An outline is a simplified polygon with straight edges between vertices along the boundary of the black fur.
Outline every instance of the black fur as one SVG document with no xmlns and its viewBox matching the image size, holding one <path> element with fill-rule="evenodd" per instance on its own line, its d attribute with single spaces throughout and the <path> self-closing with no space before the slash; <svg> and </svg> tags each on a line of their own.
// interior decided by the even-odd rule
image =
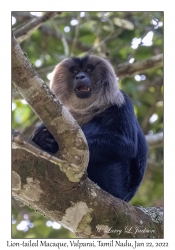
<svg viewBox="0 0 175 250">
<path fill-rule="evenodd" d="M 86 137 L 88 143 L 90 154 L 90 161 L 87 169 L 88 177 L 109 193 L 125 201 L 130 201 L 135 194 L 142 180 L 146 168 L 147 148 L 147 144 L 143 133 L 135 116 L 132 103 L 128 96 L 122 92 L 125 100 L 123 105 L 120 107 L 116 105 L 111 106 L 101 113 L 92 118 L 90 121 L 82 125 L 82 129 Z M 58 150 L 58 146 L 52 135 L 49 132 L 43 124 L 37 130 L 32 138 L 33 141 L 46 151 L 54 153 Z"/>
<path fill-rule="evenodd" d="M 85 56 L 81 58 L 79 57 L 72 57 L 72 59 L 76 65 L 78 65 L 82 70 L 87 61 L 89 57 L 90 56 Z"/>
<path fill-rule="evenodd" d="M 127 95 L 123 93 L 125 98 L 125 102 L 122 107 L 112 106 L 107 109 L 102 113 L 93 118 L 92 120 L 82 126 L 82 129 L 87 139 L 90 152 L 90 160 L 87 171 L 88 173 L 88 177 L 102 188 L 111 194 L 128 202 L 134 196 L 142 180 L 145 171 L 147 154 L 147 144 L 143 133 L 134 114 L 132 103 Z"/>
</svg>

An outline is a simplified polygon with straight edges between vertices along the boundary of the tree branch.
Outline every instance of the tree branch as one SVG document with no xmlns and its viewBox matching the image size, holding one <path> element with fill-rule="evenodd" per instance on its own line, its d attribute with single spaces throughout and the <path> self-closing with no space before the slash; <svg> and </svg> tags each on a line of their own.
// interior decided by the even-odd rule
<svg viewBox="0 0 175 250">
<path fill-rule="evenodd" d="M 53 156 L 40 158 L 40 154 L 32 152 L 38 152 L 24 137 L 21 142 L 22 135 L 13 130 L 13 137 L 12 164 L 13 168 L 12 177 L 12 195 L 17 199 L 49 218 L 60 223 L 62 226 L 67 228 L 80 238 L 162 238 L 162 228 L 163 212 L 161 208 L 140 208 L 134 207 L 125 202 L 114 197 L 97 186 L 97 185 L 87 178 L 78 183 L 70 182 L 57 163 L 60 161 L 50 161 Z M 132 231 L 128 230 L 132 227 Z"/>
<path fill-rule="evenodd" d="M 158 101 L 160 97 L 160 95 L 161 87 L 159 86 L 155 94 L 155 103 L 151 106 L 150 107 L 141 124 L 142 129 L 144 133 L 147 133 L 147 126 L 150 118 L 155 111 L 157 107 L 156 104 Z"/>
<path fill-rule="evenodd" d="M 144 81 L 144 83 L 143 83 L 137 87 L 139 92 L 144 92 L 149 90 L 151 86 L 152 88 L 153 86 L 156 90 L 160 90 L 160 89 L 163 84 L 163 78 L 162 76 L 160 77 L 155 77 L 154 80 L 148 81 Z"/>
<path fill-rule="evenodd" d="M 71 55 L 74 55 L 74 49 L 76 46 L 78 38 L 80 26 L 80 11 L 77 15 L 78 24 L 75 26 L 75 31 L 73 40 L 72 45 L 71 51 Z"/>
<path fill-rule="evenodd" d="M 12 36 L 12 80 L 17 90 L 29 104 L 37 115 L 41 119 L 52 134 L 59 145 L 59 156 L 60 158 L 78 166 L 80 175 L 81 177 L 87 167 L 89 155 L 88 148 L 85 137 L 78 124 L 71 115 L 68 111 L 59 101 L 54 95 L 46 84 L 41 80 L 28 60 L 25 56 L 15 38 Z"/>
<path fill-rule="evenodd" d="M 53 19 L 52 21 L 52 25 L 53 25 L 56 32 L 60 38 L 62 42 L 64 49 L 64 53 L 67 58 L 69 54 L 69 47 L 67 41 L 67 40 L 64 34 L 62 33 L 61 32 L 58 27 L 54 21 Z"/>
<path fill-rule="evenodd" d="M 148 59 L 147 59 L 130 64 L 131 63 L 126 63 L 120 64 L 115 67 L 116 72 L 118 77 L 122 78 L 126 77 L 130 77 L 131 75 L 139 73 L 144 72 L 149 69 L 154 68 L 160 67 L 163 66 L 163 54 L 159 54 L 159 55 L 154 56 Z"/>
<path fill-rule="evenodd" d="M 156 134 L 150 135 L 146 135 L 146 139 L 150 148 L 155 148 L 162 147 L 163 145 L 163 132 L 161 132 Z"/>
<path fill-rule="evenodd" d="M 13 16 L 21 21 L 23 21 L 23 22 L 29 19 L 30 17 L 31 19 L 31 15 L 29 11 L 12 11 L 12 16 Z"/>
<path fill-rule="evenodd" d="M 60 33 L 59 34 L 53 29 L 45 25 L 42 25 L 39 29 L 43 34 L 44 32 L 44 36 L 45 35 L 58 38 L 61 39 L 62 37 Z M 92 47 L 88 45 L 78 41 L 76 43 L 76 48 L 77 48 L 83 51 L 87 51 Z M 73 44 L 73 40 L 71 38 L 67 37 L 66 38 L 67 42 L 70 46 L 71 45 Z"/>
<path fill-rule="evenodd" d="M 115 30 L 107 36 L 102 40 L 101 40 L 96 44 L 88 50 L 88 54 L 92 53 L 90 52 L 95 52 L 98 48 L 103 46 L 103 45 L 111 40 L 112 40 L 118 36 L 119 36 L 122 31 L 121 29 L 117 31 Z"/>
<path fill-rule="evenodd" d="M 36 156 L 36 157 L 40 157 L 60 167 L 60 170 L 64 172 L 70 181 L 75 182 L 75 180 L 78 182 L 82 176 L 80 176 L 79 169 L 77 166 L 66 161 L 58 159 L 58 158 L 53 156 L 46 152 L 34 146 L 26 141 L 22 135 L 18 132 L 14 130 L 12 130 L 12 149 L 22 149 Z M 76 179 L 76 177 L 78 177 L 77 180 Z M 73 175 L 73 179 L 72 177 Z"/>
<path fill-rule="evenodd" d="M 18 42 L 20 43 L 28 38 L 41 24 L 49 19 L 54 17 L 57 14 L 61 12 L 47 12 L 47 13 L 40 17 L 36 18 L 33 19 L 23 26 L 16 30 L 14 32 L 15 37 L 16 37 Z"/>
</svg>

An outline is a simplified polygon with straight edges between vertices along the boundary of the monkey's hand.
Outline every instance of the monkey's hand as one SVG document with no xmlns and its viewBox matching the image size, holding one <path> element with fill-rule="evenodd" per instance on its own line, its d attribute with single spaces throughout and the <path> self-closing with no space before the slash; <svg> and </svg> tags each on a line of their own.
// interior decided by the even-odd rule
<svg viewBox="0 0 175 250">
<path fill-rule="evenodd" d="M 41 124 L 35 131 L 33 135 L 30 139 L 34 142 L 44 150 L 50 153 L 56 153 L 58 151 L 59 147 L 57 143 L 52 135 L 49 131 L 45 126 L 44 124 Z"/>
</svg>

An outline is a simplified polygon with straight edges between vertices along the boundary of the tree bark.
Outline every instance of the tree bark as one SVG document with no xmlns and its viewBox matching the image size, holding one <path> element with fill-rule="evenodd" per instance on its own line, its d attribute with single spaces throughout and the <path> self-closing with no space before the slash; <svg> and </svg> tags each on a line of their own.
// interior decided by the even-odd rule
<svg viewBox="0 0 175 250">
<path fill-rule="evenodd" d="M 159 208 L 142 208 L 134 207 L 125 202 L 114 197 L 100 188 L 94 183 L 86 177 L 78 183 L 71 182 L 64 173 L 62 165 L 48 157 L 42 157 L 46 153 L 39 150 L 40 153 L 37 154 L 27 149 L 31 146 L 30 142 L 20 135 L 15 131 L 13 131 L 13 147 L 12 164 L 13 168 L 12 175 L 12 195 L 17 199 L 23 202 L 28 206 L 36 210 L 50 219 L 58 222 L 64 227 L 70 230 L 79 238 L 163 238 L 162 222 L 163 218 L 163 211 Z"/>
<path fill-rule="evenodd" d="M 47 12 L 47 13 L 40 17 L 36 18 L 34 18 L 26 24 L 21 27 L 18 29 L 14 31 L 14 34 L 17 39 L 18 42 L 20 43 L 27 39 L 36 29 L 40 27 L 41 24 L 49 19 L 54 17 L 55 15 L 59 13 L 60 15 L 60 12 Z"/>
<path fill-rule="evenodd" d="M 28 103 L 34 111 L 44 123 L 49 130 L 52 134 L 59 145 L 59 152 L 58 154 L 61 159 L 65 159 L 72 164 L 75 164 L 79 169 L 79 178 L 76 180 L 77 176 L 75 176 L 70 178 L 75 178 L 75 182 L 79 180 L 83 175 L 86 168 L 88 164 L 89 154 L 87 143 L 85 137 L 78 124 L 67 110 L 59 101 L 54 95 L 46 84 L 41 80 L 24 54 L 21 49 L 15 38 L 13 36 L 12 41 L 12 80 L 15 86 L 17 91 L 20 92 L 23 97 Z"/>
<path fill-rule="evenodd" d="M 149 69 L 163 66 L 163 54 L 159 54 L 147 59 L 133 63 L 132 64 L 128 63 L 119 64 L 115 69 L 118 77 L 121 78 L 126 77 L 130 77 L 131 75 L 140 73 L 144 72 Z"/>
<path fill-rule="evenodd" d="M 148 143 L 150 149 L 151 148 L 155 148 L 162 147 L 163 145 L 163 132 L 159 132 L 161 133 L 157 133 L 152 135 L 146 135 L 146 139 Z"/>
</svg>

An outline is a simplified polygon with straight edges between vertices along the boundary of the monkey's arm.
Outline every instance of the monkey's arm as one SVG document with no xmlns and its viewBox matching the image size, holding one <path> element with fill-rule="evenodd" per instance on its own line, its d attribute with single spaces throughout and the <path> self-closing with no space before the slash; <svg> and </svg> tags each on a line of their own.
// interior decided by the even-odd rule
<svg viewBox="0 0 175 250">
<path fill-rule="evenodd" d="M 56 153 L 58 151 L 59 147 L 57 143 L 52 135 L 49 131 L 44 124 L 41 124 L 35 131 L 32 137 L 31 138 L 32 141 L 34 142 L 44 150 L 51 153 Z"/>
<path fill-rule="evenodd" d="M 130 158 L 134 156 L 136 150 L 136 146 L 132 140 L 123 136 L 117 135 L 117 133 L 108 132 L 100 134 L 101 133 L 95 134 L 93 132 L 93 127 L 94 127 L 90 122 L 89 124 L 83 127 L 82 129 L 86 137 L 88 144 L 92 160 L 98 160 L 103 158 L 103 160 L 104 160 L 109 157 L 114 158 L 125 157 Z M 55 153 L 57 152 L 59 148 L 57 143 L 51 134 L 45 126 L 44 124 L 41 124 L 36 130 L 31 138 L 33 142 L 34 142 L 44 150 L 51 153 Z M 127 156 L 126 154 L 127 151 Z"/>
</svg>

